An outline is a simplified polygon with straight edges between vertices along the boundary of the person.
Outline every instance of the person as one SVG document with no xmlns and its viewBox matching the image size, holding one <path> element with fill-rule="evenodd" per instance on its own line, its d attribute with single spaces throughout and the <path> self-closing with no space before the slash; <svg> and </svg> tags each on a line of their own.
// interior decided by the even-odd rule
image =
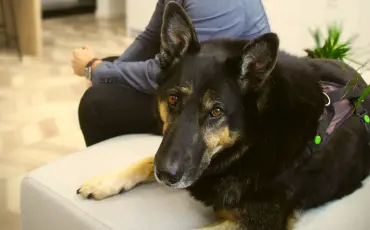
<svg viewBox="0 0 370 230">
<path fill-rule="evenodd" d="M 160 69 L 160 64 L 157 58 L 160 48 L 160 34 L 164 9 L 169 0 L 158 0 L 155 10 L 149 23 L 146 28 L 134 41 L 119 58 L 96 59 L 92 47 L 86 46 L 73 50 L 72 65 L 75 74 L 79 76 L 87 76 L 91 81 L 92 86 L 87 89 L 81 99 L 78 112 L 80 125 L 87 147 L 89 146 L 120 135 L 144 133 L 155 134 L 161 134 L 161 126 L 156 109 L 155 96 L 156 85 L 155 78 Z M 181 4 L 193 22 L 199 41 L 220 37 L 232 37 L 252 39 L 270 31 L 269 23 L 261 0 L 174 0 Z"/>
</svg>

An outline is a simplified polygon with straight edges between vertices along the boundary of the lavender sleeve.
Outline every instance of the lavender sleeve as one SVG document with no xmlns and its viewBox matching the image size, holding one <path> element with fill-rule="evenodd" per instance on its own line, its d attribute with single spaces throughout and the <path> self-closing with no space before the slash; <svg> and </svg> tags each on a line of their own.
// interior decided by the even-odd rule
<svg viewBox="0 0 370 230">
<path fill-rule="evenodd" d="M 92 79 L 93 85 L 104 83 L 125 85 L 136 89 L 145 93 L 152 93 L 156 87 L 155 79 L 156 74 L 160 71 L 159 62 L 154 56 L 159 52 L 160 46 L 160 30 L 162 22 L 162 17 L 165 4 L 163 0 L 158 0 L 155 10 L 149 23 L 144 32 L 143 31 L 118 59 L 112 62 L 103 61 L 102 63 L 96 66 L 92 74 Z"/>
<path fill-rule="evenodd" d="M 160 48 L 160 33 L 164 8 L 168 0 L 159 0 L 155 10 L 149 23 L 144 32 L 139 35 L 132 44 L 118 59 L 113 62 L 103 62 L 96 67 L 92 74 L 93 85 L 104 83 L 126 85 L 124 86 L 132 87 L 141 92 L 149 94 L 153 94 L 157 87 L 155 80 L 156 76 L 160 71 L 160 66 L 159 61 L 156 57 Z M 176 0 L 181 3 L 194 23 L 197 34 L 200 41 L 215 37 L 237 37 L 252 38 L 270 31 L 269 24 L 262 5 L 261 0 L 235 0 L 231 5 L 229 1 L 219 0 L 216 5 L 214 0 Z"/>
<path fill-rule="evenodd" d="M 124 85 L 135 89 L 141 92 L 149 94 L 153 94 L 157 86 L 155 79 L 156 75 L 160 72 L 160 66 L 159 61 L 155 58 L 144 61 L 134 62 L 125 62 L 118 60 L 112 62 L 103 62 L 97 66 L 92 74 L 92 81 L 93 85 L 103 83 Z"/>
</svg>

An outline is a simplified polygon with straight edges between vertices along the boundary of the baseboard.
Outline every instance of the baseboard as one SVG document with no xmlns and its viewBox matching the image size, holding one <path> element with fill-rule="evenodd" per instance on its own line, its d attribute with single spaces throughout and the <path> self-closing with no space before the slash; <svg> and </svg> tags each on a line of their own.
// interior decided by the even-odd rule
<svg viewBox="0 0 370 230">
<path fill-rule="evenodd" d="M 59 17 L 75 15 L 81 14 L 94 13 L 96 9 L 96 5 L 86 4 L 75 4 L 71 5 L 68 5 L 56 7 L 47 7 L 49 8 L 43 10 L 42 13 L 42 18 L 45 19 Z"/>
<path fill-rule="evenodd" d="M 98 8 L 95 12 L 95 17 L 98 19 L 110 19 L 119 18 L 123 18 L 125 17 L 125 13 L 124 13 L 120 11 L 113 12 L 115 11 L 109 12 L 110 13 L 99 11 Z"/>
</svg>

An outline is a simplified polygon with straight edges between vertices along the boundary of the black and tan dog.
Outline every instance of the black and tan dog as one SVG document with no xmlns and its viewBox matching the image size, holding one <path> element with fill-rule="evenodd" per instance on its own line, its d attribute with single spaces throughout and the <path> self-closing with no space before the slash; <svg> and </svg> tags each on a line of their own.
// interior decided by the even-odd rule
<svg viewBox="0 0 370 230">
<path fill-rule="evenodd" d="M 370 151 L 368 134 L 361 116 L 351 113 L 331 132 L 329 141 L 320 149 L 307 151 L 309 143 L 316 137 L 315 144 L 319 145 L 321 137 L 317 136 L 324 112 L 329 104 L 327 94 L 323 93 L 323 81 L 343 85 L 357 74 L 353 69 L 338 62 L 295 57 L 278 51 L 279 41 L 275 34 L 269 33 L 252 40 L 216 39 L 199 43 L 190 19 L 179 5 L 171 2 L 166 8 L 161 36 L 162 44 L 160 58 L 163 70 L 158 79 L 158 101 L 161 118 L 164 124 L 162 142 L 155 156 L 143 160 L 122 171 L 112 175 L 97 177 L 83 184 L 78 191 L 81 196 L 99 200 L 131 189 L 140 183 L 156 180 L 168 186 L 185 189 L 196 199 L 213 208 L 225 220 L 204 229 L 291 230 L 291 217 L 297 213 L 345 196 L 359 188 L 370 169 Z M 360 89 L 366 83 L 360 78 Z"/>
</svg>

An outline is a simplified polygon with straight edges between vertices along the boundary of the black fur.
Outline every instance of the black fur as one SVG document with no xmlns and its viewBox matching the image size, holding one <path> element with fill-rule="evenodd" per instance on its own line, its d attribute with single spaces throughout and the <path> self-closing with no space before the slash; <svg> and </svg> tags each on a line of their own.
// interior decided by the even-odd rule
<svg viewBox="0 0 370 230">
<path fill-rule="evenodd" d="M 215 209 L 230 211 L 237 220 L 241 229 L 256 230 L 286 230 L 288 217 L 298 210 L 307 210 L 347 195 L 361 187 L 363 179 L 370 173 L 370 149 L 365 129 L 358 116 L 354 115 L 345 121 L 343 125 L 333 133 L 329 142 L 323 150 L 315 153 L 303 162 L 297 163 L 304 153 L 308 142 L 314 138 L 325 100 L 319 81 L 329 81 L 344 85 L 359 73 L 341 62 L 330 60 L 320 60 L 297 57 L 278 51 L 278 37 L 273 34 L 266 34 L 252 41 L 231 39 L 215 39 L 199 43 L 190 36 L 183 37 L 182 33 L 195 34 L 187 17 L 177 4 L 170 3 L 166 9 L 167 14 L 162 32 L 176 40 L 170 44 L 162 38 L 162 58 L 163 70 L 159 78 L 158 99 L 164 101 L 174 92 L 169 90 L 190 83 L 192 90 L 191 95 L 182 96 L 178 106 L 168 110 L 169 125 L 155 159 L 156 172 L 159 177 L 168 170 L 175 170 L 179 178 L 165 182 L 172 187 L 185 173 L 188 179 L 186 188 L 194 198 Z M 207 148 L 204 142 L 201 130 L 205 127 L 219 127 L 226 127 L 241 134 L 236 142 L 213 155 L 211 162 L 203 169 L 202 158 Z M 217 123 L 202 106 L 201 100 L 207 90 L 212 90 L 221 102 L 225 121 Z M 365 88 L 365 82 L 361 79 L 358 87 Z M 182 50 L 185 44 L 190 44 L 187 50 Z M 365 108 L 370 109 L 368 97 Z M 198 139 L 193 141 L 194 134 Z"/>
</svg>

